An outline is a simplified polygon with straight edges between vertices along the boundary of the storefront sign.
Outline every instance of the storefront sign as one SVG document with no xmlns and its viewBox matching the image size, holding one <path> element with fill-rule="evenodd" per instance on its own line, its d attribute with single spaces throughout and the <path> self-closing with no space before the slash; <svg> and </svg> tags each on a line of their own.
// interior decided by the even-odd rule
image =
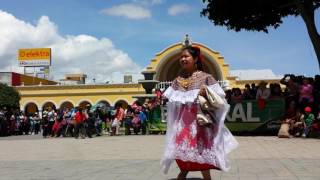
<svg viewBox="0 0 320 180">
<path fill-rule="evenodd" d="M 49 48 L 36 48 L 32 49 L 19 49 L 18 53 L 18 57 L 19 65 L 22 66 L 50 66 L 51 64 L 51 49 Z"/>
</svg>

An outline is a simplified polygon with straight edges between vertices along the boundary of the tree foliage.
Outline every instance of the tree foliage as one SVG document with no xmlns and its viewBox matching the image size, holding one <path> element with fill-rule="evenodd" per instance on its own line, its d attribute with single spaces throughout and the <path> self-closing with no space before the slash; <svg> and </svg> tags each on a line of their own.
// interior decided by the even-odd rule
<svg viewBox="0 0 320 180">
<path fill-rule="evenodd" d="M 296 16 L 301 16 L 305 23 L 311 40 L 318 58 L 319 66 L 320 64 L 320 36 L 316 28 L 314 14 L 316 9 L 320 8 L 320 0 L 202 0 L 206 6 L 201 12 L 201 15 L 206 17 L 216 25 L 221 26 L 225 26 L 229 30 L 239 31 L 242 30 L 268 32 L 268 28 L 276 28 L 281 25 L 283 18 L 291 15 Z"/>
<path fill-rule="evenodd" d="M 297 3 L 303 1 L 287 0 L 203 0 L 208 6 L 202 10 L 201 14 L 208 17 L 215 25 L 225 26 L 229 29 L 239 31 L 242 29 L 268 32 L 268 27 L 272 27 L 277 28 L 283 22 L 281 18 L 291 15 L 297 16 L 301 14 Z M 320 7 L 320 1 L 309 1 L 312 2 L 312 11 Z"/>
<path fill-rule="evenodd" d="M 6 107 L 15 108 L 19 108 L 20 95 L 18 91 L 12 87 L 9 86 L 5 84 L 0 83 L 0 107 Z"/>
</svg>

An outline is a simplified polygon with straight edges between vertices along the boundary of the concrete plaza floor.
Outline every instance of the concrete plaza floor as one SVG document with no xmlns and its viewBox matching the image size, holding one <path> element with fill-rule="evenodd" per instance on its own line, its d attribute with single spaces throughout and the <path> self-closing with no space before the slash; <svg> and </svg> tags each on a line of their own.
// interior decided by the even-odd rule
<svg viewBox="0 0 320 180">
<path fill-rule="evenodd" d="M 0 138 L 0 180 L 62 180 L 66 179 L 100 180 L 104 179 L 113 180 L 153 180 L 174 179 L 179 171 L 175 163 L 166 176 L 161 172 L 159 162 L 163 151 L 165 135 L 133 136 L 105 136 L 89 139 L 57 138 L 44 139 L 39 136 L 16 136 Z M 232 163 L 232 169 L 228 172 L 211 171 L 214 180 L 308 180 L 320 180 L 320 140 L 316 139 L 304 139 L 298 138 L 284 139 L 280 139 L 276 137 L 240 137 L 236 137 L 240 144 L 239 148 L 230 154 L 230 158 Z M 201 179 L 201 174 L 198 172 L 192 172 L 188 175 L 188 179 Z"/>
</svg>

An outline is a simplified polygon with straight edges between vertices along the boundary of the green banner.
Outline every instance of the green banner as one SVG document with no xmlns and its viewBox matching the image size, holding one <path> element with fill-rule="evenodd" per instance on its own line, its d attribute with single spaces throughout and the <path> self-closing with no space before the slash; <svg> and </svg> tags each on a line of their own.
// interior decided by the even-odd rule
<svg viewBox="0 0 320 180">
<path fill-rule="evenodd" d="M 259 102 L 256 100 L 245 100 L 240 103 L 232 104 L 230 106 L 230 110 L 226 118 L 225 123 L 228 128 L 233 132 L 248 132 L 259 131 L 264 132 L 269 129 L 278 128 L 277 122 L 282 118 L 285 112 L 285 103 L 284 99 L 275 99 L 271 100 L 268 100 L 263 103 Z M 148 120 L 149 118 L 148 126 L 150 132 L 164 132 L 166 129 L 166 122 L 164 121 L 166 112 L 166 107 L 157 106 L 153 110 L 148 113 Z"/>
<path fill-rule="evenodd" d="M 228 128 L 232 131 L 236 131 L 240 132 L 243 131 L 248 131 L 248 132 L 263 128 L 272 128 L 272 123 L 281 119 L 285 112 L 285 103 L 284 99 L 274 99 L 272 100 L 267 100 L 264 102 L 260 102 L 256 100 L 247 100 L 240 103 L 232 104 L 229 112 L 226 118 L 226 124 Z"/>
</svg>

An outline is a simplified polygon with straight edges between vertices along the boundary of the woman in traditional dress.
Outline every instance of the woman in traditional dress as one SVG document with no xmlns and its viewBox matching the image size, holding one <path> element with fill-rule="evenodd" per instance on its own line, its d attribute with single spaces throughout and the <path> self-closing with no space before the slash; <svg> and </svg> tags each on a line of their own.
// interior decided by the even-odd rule
<svg viewBox="0 0 320 180">
<path fill-rule="evenodd" d="M 210 169 L 216 169 L 226 171 L 230 168 L 229 162 L 227 156 L 229 152 L 237 147 L 238 143 L 224 124 L 225 117 L 230 107 L 225 100 L 225 93 L 216 80 L 209 74 L 202 71 L 202 63 L 203 59 L 200 52 L 200 48 L 193 46 L 188 46 L 183 49 L 180 59 L 180 63 L 182 70 L 178 76 L 173 82 L 171 86 L 166 90 L 163 96 L 168 99 L 167 130 L 166 145 L 164 154 L 161 163 L 164 173 L 167 173 L 173 160 L 175 159 L 181 171 L 176 179 L 185 179 L 189 171 L 201 171 L 204 179 L 211 179 L 210 173 Z M 210 113 L 213 123 L 204 126 L 199 124 L 196 117 L 199 109 L 199 104 L 197 100 L 198 95 L 206 96 L 205 88 L 216 93 L 223 99 L 224 103 Z"/>
</svg>

